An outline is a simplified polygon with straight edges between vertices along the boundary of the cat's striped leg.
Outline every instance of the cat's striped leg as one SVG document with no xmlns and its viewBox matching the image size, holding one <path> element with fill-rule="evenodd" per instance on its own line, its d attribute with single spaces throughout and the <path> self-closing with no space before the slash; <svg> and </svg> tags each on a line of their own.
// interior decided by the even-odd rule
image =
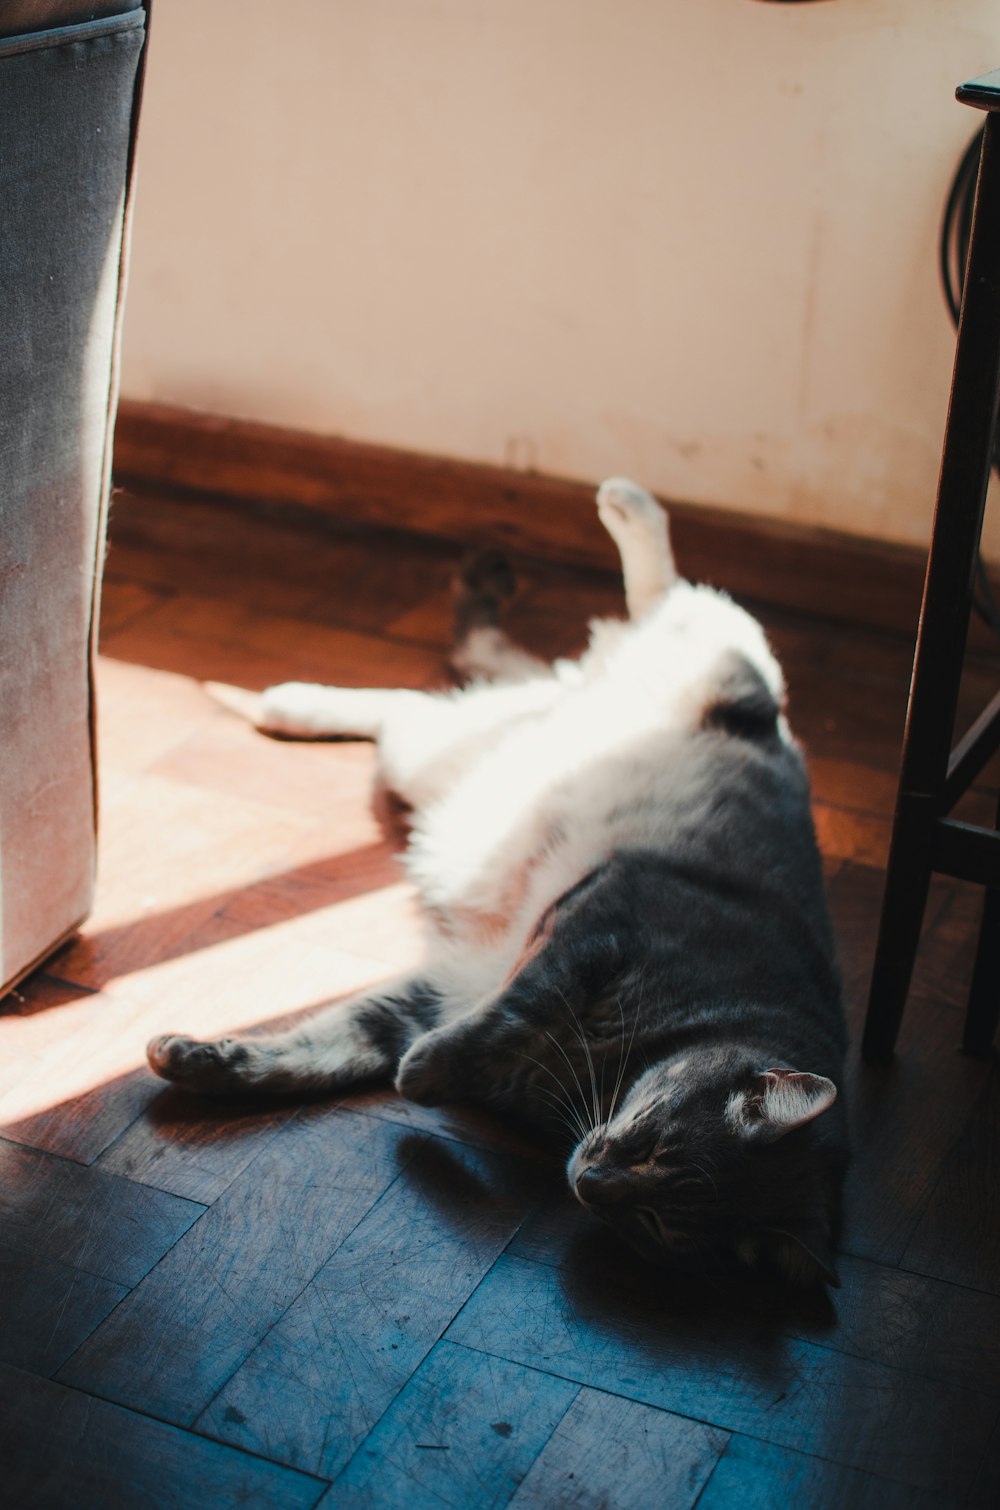
<svg viewBox="0 0 1000 1510">
<path fill-rule="evenodd" d="M 626 599 L 630 618 L 637 619 L 645 615 L 679 580 L 670 543 L 667 514 L 653 496 L 627 479 L 612 478 L 603 482 L 596 495 L 599 517 L 618 548 L 621 559 Z"/>
<path fill-rule="evenodd" d="M 625 932 L 627 913 L 622 914 L 622 861 L 612 858 L 595 867 L 546 909 L 523 944 L 521 953 L 499 988 L 460 1016 L 444 1013 L 438 1025 L 415 1040 L 400 1062 L 396 1083 L 401 1094 L 426 1106 L 459 1099 L 502 1100 L 510 1094 L 521 1111 L 536 1069 L 548 1084 L 540 1093 L 543 1100 L 558 1088 L 576 1117 L 598 1120 L 598 1096 L 593 1053 L 618 1042 L 619 988 L 631 969 L 630 948 Z M 579 1105 L 564 1079 L 568 1069 L 582 1100 Z M 596 1024 L 593 1052 L 587 1041 L 588 1024 Z M 584 1085 L 593 1092 L 593 1105 L 588 1107 Z"/>
<path fill-rule="evenodd" d="M 149 1062 L 156 1074 L 186 1088 L 203 1093 L 232 1095 L 335 1091 L 372 1078 L 393 1075 L 400 1059 L 415 1039 L 436 1024 L 441 996 L 432 981 L 422 975 L 405 977 L 350 1000 L 334 1004 L 285 1032 L 259 1036 L 241 1035 L 205 1042 L 181 1035 L 165 1035 L 152 1039 L 146 1048 Z"/>
</svg>

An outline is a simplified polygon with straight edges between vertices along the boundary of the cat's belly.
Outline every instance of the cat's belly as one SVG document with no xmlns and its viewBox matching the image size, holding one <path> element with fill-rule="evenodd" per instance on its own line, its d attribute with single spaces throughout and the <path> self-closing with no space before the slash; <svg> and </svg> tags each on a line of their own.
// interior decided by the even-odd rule
<svg viewBox="0 0 1000 1510">
<path fill-rule="evenodd" d="M 514 731 L 466 775 L 451 794 L 416 817 L 406 861 L 427 908 L 445 913 L 473 913 L 513 918 L 533 889 L 544 906 L 607 854 L 616 841 L 616 816 L 624 804 L 632 811 L 650 797 L 652 823 L 662 808 L 661 793 L 650 791 L 651 779 L 661 779 L 681 735 L 655 706 L 638 707 L 625 693 L 603 686 L 597 695 L 579 694 L 528 727 Z M 543 896 L 536 883 L 549 868 L 559 889 Z"/>
</svg>

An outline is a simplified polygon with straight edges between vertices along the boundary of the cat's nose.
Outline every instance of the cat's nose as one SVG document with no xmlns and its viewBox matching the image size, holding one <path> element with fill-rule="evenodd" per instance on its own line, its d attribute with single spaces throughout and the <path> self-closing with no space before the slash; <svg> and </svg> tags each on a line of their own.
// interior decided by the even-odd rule
<svg viewBox="0 0 1000 1510">
<path fill-rule="evenodd" d="M 588 1204 L 597 1206 L 613 1204 L 619 1201 L 627 1194 L 628 1179 L 615 1170 L 597 1165 L 587 1167 L 576 1177 L 576 1190 L 581 1200 Z"/>
</svg>

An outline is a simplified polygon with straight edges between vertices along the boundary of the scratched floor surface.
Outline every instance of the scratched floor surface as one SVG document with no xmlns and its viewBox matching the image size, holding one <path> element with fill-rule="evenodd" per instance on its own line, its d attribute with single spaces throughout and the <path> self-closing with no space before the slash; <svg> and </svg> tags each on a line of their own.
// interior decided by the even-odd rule
<svg viewBox="0 0 1000 1510">
<path fill-rule="evenodd" d="M 839 1290 L 831 1297 L 787 1297 L 767 1285 L 667 1277 L 632 1261 L 570 1205 L 557 1172 L 498 1124 L 462 1111 L 422 1112 L 381 1089 L 335 1103 L 208 1107 L 159 1083 L 144 1069 L 143 1044 L 155 1032 L 182 1028 L 202 1035 L 293 1016 L 399 970 L 419 947 L 411 894 L 394 859 L 391 826 L 371 809 L 372 751 L 364 745 L 280 743 L 256 735 L 207 699 L 202 678 L 261 686 L 286 677 L 422 687 L 442 680 L 452 548 L 154 494 L 119 499 L 113 522 L 100 663 L 101 869 L 97 908 L 82 933 L 0 1009 L 0 1503 L 22 1506 L 501 1507 L 898 1507 L 1000 1504 L 1000 1088 L 995 1065 L 956 1052 L 979 902 L 975 889 L 937 882 L 897 1063 L 882 1076 L 850 1063 L 856 1145 Z M 876 925 L 910 655 L 904 639 L 762 610 L 790 676 L 793 722 L 811 755 L 820 833 L 854 1030 L 860 1020 Z M 604 576 L 527 563 L 514 626 L 540 652 L 572 651 L 590 614 L 620 609 L 620 588 Z M 965 704 L 975 710 L 996 687 L 997 660 L 984 653 L 968 670 Z"/>
</svg>

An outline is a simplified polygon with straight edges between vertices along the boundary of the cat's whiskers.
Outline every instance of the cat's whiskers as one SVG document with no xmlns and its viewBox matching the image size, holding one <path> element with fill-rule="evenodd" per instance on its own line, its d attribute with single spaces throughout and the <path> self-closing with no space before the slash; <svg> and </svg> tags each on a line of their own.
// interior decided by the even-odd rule
<svg viewBox="0 0 1000 1510">
<path fill-rule="evenodd" d="M 634 1044 L 637 1026 L 642 1007 L 642 996 L 644 981 L 640 978 L 640 993 L 637 1009 L 633 1020 L 632 1031 L 626 1048 L 625 1041 L 625 1030 L 624 1013 L 619 995 L 618 1004 L 622 1022 L 622 1027 L 619 1069 L 611 1104 L 606 1121 L 609 1127 L 618 1106 L 618 1099 L 622 1089 L 629 1058 Z"/>
<path fill-rule="evenodd" d="M 592 1130 L 596 1129 L 600 1120 L 600 1108 L 595 1067 L 589 1045 L 578 1016 L 562 991 L 557 988 L 557 993 L 560 997 L 572 1020 L 571 1025 L 581 1045 L 589 1074 L 591 1086 L 592 1110 Z"/>
<path fill-rule="evenodd" d="M 563 1126 L 575 1145 L 580 1142 L 580 1132 L 577 1124 L 565 1111 L 558 1097 L 547 1091 L 539 1086 L 537 1090 L 554 1119 Z"/>
<path fill-rule="evenodd" d="M 563 1109 L 564 1114 L 568 1114 L 572 1119 L 572 1125 L 581 1139 L 586 1138 L 591 1130 L 587 1126 L 583 1117 L 574 1103 L 569 1087 L 564 1084 L 552 1068 L 525 1051 L 521 1051 L 521 1057 L 531 1062 L 553 1079 L 561 1094 L 557 1096 L 545 1086 L 535 1085 L 535 1090 L 546 1095 Z"/>
<path fill-rule="evenodd" d="M 624 1009 L 619 996 L 618 1003 L 621 1025 L 621 1033 L 619 1047 L 619 1064 L 614 1087 L 612 1093 L 607 1119 L 609 1124 L 615 1115 L 623 1083 L 626 1068 L 627 1056 Z"/>
<path fill-rule="evenodd" d="M 605 1096 L 605 1072 L 608 1060 L 608 1056 L 606 1053 L 602 1058 L 601 1066 L 600 1089 L 600 1094 L 599 1103 L 602 1116 L 606 1105 Z M 615 999 L 619 1009 L 620 1016 L 622 1016 L 622 1011 L 620 997 Z"/>
<path fill-rule="evenodd" d="M 575 1107 L 560 1094 L 542 1085 L 537 1085 L 534 1090 L 545 1097 L 553 1108 L 559 1110 L 564 1124 L 572 1130 L 577 1138 L 581 1140 L 587 1136 L 587 1129 Z"/>
<path fill-rule="evenodd" d="M 619 1035 L 619 1062 L 605 1125 L 609 1125 L 614 1115 L 624 1075 L 626 1058 L 624 1008 L 623 1010 L 620 994 L 616 999 L 620 1017 L 621 1031 Z"/>
<path fill-rule="evenodd" d="M 535 1086 L 536 1093 L 544 1097 L 549 1104 L 551 1111 L 567 1130 L 573 1138 L 578 1144 L 587 1133 L 581 1131 L 580 1124 L 565 1112 L 565 1103 L 557 1096 L 545 1087 Z"/>
<path fill-rule="evenodd" d="M 572 1075 L 581 1099 L 582 1105 L 585 1111 L 587 1098 L 575 1066 L 561 1043 L 556 1039 L 552 1033 L 546 1030 L 545 1035 L 562 1056 L 566 1063 Z M 596 1122 L 591 1122 L 588 1130 L 593 1131 L 596 1126 Z"/>
</svg>

